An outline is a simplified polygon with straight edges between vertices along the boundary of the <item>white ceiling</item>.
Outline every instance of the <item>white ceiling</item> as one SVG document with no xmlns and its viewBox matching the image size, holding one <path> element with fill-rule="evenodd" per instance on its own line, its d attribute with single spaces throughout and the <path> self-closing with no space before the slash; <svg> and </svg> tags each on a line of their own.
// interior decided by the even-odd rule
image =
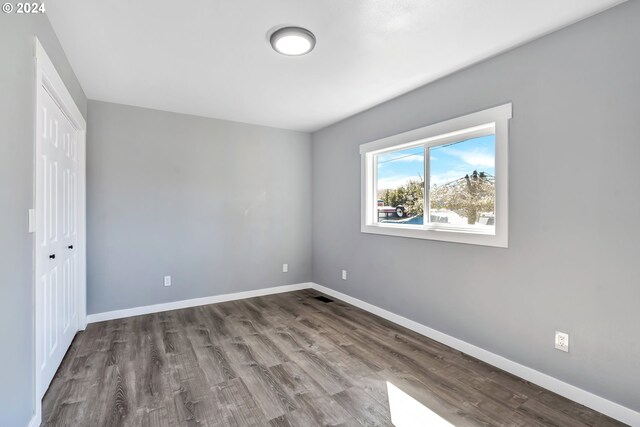
<svg viewBox="0 0 640 427">
<path fill-rule="evenodd" d="M 47 3 L 47 14 L 88 97 L 93 99 L 296 130 L 314 131 L 500 52 L 589 16 L 622 2 L 618 0 L 322 0 L 65 0 Z M 313 52 L 303 57 L 285 57 L 274 52 L 268 42 L 268 32 L 283 25 L 303 26 L 315 33 L 318 44 Z"/>
</svg>

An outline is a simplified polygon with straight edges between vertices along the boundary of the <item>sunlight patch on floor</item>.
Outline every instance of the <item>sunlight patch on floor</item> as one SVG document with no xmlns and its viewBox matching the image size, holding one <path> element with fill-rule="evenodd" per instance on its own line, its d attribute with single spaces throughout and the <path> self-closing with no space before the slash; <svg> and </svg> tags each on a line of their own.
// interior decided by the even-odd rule
<svg viewBox="0 0 640 427">
<path fill-rule="evenodd" d="M 454 425 L 444 419 L 415 399 L 391 383 L 387 381 L 387 390 L 392 423 L 397 427 L 414 427 L 419 426 L 442 427 L 450 427 Z"/>
</svg>

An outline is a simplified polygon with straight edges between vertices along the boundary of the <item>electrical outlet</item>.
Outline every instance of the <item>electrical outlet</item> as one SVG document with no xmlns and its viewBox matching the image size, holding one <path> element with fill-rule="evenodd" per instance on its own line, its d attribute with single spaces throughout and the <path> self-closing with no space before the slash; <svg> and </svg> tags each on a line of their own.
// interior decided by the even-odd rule
<svg viewBox="0 0 640 427">
<path fill-rule="evenodd" d="M 171 286 L 171 276 L 164 276 L 164 286 L 166 287 Z"/>
<path fill-rule="evenodd" d="M 567 352 L 569 351 L 569 334 L 557 331 L 555 333 L 555 348 L 562 351 Z"/>
<path fill-rule="evenodd" d="M 347 272 L 346 270 L 342 270 L 342 280 L 347 280 Z"/>
<path fill-rule="evenodd" d="M 288 271 L 288 263 L 287 265 L 286 263 L 282 265 L 282 271 L 283 273 L 287 273 Z"/>
</svg>

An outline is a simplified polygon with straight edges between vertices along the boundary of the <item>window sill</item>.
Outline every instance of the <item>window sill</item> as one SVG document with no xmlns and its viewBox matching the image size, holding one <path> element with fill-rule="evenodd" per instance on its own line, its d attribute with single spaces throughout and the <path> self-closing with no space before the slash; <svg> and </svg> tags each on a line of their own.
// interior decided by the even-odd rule
<svg viewBox="0 0 640 427">
<path fill-rule="evenodd" d="M 508 238 L 496 234 L 484 232 L 483 230 L 474 230 L 462 228 L 444 227 L 440 225 L 429 228 L 419 225 L 404 225 L 400 226 L 391 224 L 368 224 L 361 227 L 361 233 L 375 234 L 399 237 L 432 240 L 457 243 L 506 248 L 508 247 Z"/>
</svg>

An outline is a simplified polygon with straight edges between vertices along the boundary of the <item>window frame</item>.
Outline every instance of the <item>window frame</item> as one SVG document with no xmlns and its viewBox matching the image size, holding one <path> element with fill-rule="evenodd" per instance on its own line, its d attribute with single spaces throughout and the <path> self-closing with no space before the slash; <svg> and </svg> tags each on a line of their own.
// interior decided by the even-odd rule
<svg viewBox="0 0 640 427">
<path fill-rule="evenodd" d="M 508 157 L 509 121 L 512 117 L 512 103 L 502 105 L 398 134 L 360 145 L 361 163 L 361 232 L 375 234 L 497 247 L 508 248 L 508 202 L 509 182 Z M 400 225 L 378 222 L 375 217 L 377 213 L 377 177 L 376 156 L 387 152 L 421 146 L 425 147 L 424 154 L 425 186 L 424 190 L 425 220 L 429 214 L 429 152 L 428 148 L 489 134 L 495 134 L 495 234 L 488 234 L 469 228 L 432 223 L 426 223 L 422 225 Z"/>
</svg>

